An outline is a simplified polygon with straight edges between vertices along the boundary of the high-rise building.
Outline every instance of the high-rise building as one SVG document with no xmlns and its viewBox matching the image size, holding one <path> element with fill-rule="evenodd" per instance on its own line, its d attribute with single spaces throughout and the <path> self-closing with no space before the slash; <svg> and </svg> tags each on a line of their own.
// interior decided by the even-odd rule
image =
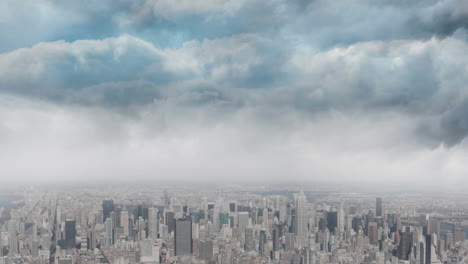
<svg viewBox="0 0 468 264">
<path fill-rule="evenodd" d="M 236 203 L 232 202 L 229 204 L 230 212 L 236 212 Z"/>
<path fill-rule="evenodd" d="M 327 227 L 330 233 L 336 232 L 335 231 L 336 227 L 337 229 L 338 223 L 338 212 L 334 211 L 336 212 L 327 212 L 326 217 L 327 215 L 327 221 L 326 219 Z"/>
<path fill-rule="evenodd" d="M 8 254 L 11 256 L 17 255 L 18 253 L 18 240 L 17 223 L 15 220 L 11 220 L 9 221 L 8 222 L 8 234 L 10 238 L 9 241 L 9 250 Z"/>
<path fill-rule="evenodd" d="M 283 227 L 281 224 L 275 224 L 273 230 L 272 237 L 273 247 L 273 251 L 279 251 L 280 249 L 280 239 L 282 235 L 282 231 Z"/>
<path fill-rule="evenodd" d="M 440 236 L 440 221 L 436 219 L 429 219 L 428 221 L 427 230 L 428 232 L 426 233 L 430 235 L 432 234 L 436 234 L 438 239 Z"/>
<path fill-rule="evenodd" d="M 123 232 L 125 236 L 129 236 L 129 216 L 127 211 L 125 210 L 120 212 L 120 222 L 123 229 Z"/>
<path fill-rule="evenodd" d="M 213 241 L 211 240 L 200 240 L 199 245 L 199 258 L 200 258 L 207 261 L 211 261 L 213 257 Z"/>
<path fill-rule="evenodd" d="M 102 206 L 103 208 L 103 217 L 102 221 L 105 222 L 107 218 L 111 217 L 110 216 L 110 213 L 115 210 L 114 205 L 114 201 L 112 200 L 103 200 Z"/>
<path fill-rule="evenodd" d="M 409 230 L 405 230 L 407 231 L 401 233 L 400 239 L 400 243 L 398 247 L 398 258 L 402 260 L 409 260 L 409 256 L 410 254 L 413 242 L 413 232 L 410 232 Z"/>
<path fill-rule="evenodd" d="M 240 233 L 244 232 L 246 227 L 247 227 L 249 219 L 249 213 L 247 212 L 238 212 L 238 230 Z"/>
<path fill-rule="evenodd" d="M 65 225 L 65 235 L 64 248 L 66 249 L 70 249 L 75 247 L 76 243 L 76 231 L 75 220 L 66 220 Z"/>
<path fill-rule="evenodd" d="M 192 222 L 191 218 L 181 218 L 175 220 L 175 231 L 174 238 L 175 236 L 174 248 L 176 256 L 185 256 L 190 255 L 193 253 L 192 230 Z"/>
<path fill-rule="evenodd" d="M 368 230 L 369 244 L 373 245 L 377 245 L 378 243 L 378 227 L 376 222 L 369 222 L 368 225 Z"/>
<path fill-rule="evenodd" d="M 454 229 L 453 239 L 455 243 L 457 242 L 461 242 L 465 240 L 466 238 L 466 234 L 461 226 L 456 226 Z"/>
<path fill-rule="evenodd" d="M 219 224 L 220 225 L 219 228 L 222 228 L 224 224 L 225 225 L 229 225 L 230 218 L 228 213 L 220 213 L 219 216 L 220 219 Z"/>
<path fill-rule="evenodd" d="M 170 234 L 173 230 L 174 231 L 175 226 L 174 225 L 174 218 L 175 220 L 174 212 L 170 211 L 166 211 L 165 216 L 166 225 L 168 226 L 168 231 Z"/>
<path fill-rule="evenodd" d="M 105 224 L 105 228 L 106 242 L 106 246 L 111 246 L 114 244 L 113 229 L 113 223 L 111 218 L 110 217 L 106 219 Z"/>
<path fill-rule="evenodd" d="M 267 230 L 264 229 L 260 230 L 259 245 L 259 251 L 261 256 L 264 256 L 265 247 L 266 239 L 266 231 Z"/>
<path fill-rule="evenodd" d="M 381 197 L 377 197 L 376 200 L 376 216 L 379 217 L 383 216 L 383 215 L 382 198 Z"/>
<path fill-rule="evenodd" d="M 148 209 L 148 222 L 149 238 L 154 239 L 152 240 L 159 238 L 157 237 L 158 231 L 158 212 L 156 208 L 152 207 Z"/>
<path fill-rule="evenodd" d="M 252 226 L 250 225 L 246 227 L 245 232 L 245 251 L 248 252 L 253 251 L 255 250 L 254 235 L 254 231 Z"/>
<path fill-rule="evenodd" d="M 296 213 L 296 219 L 295 217 L 296 224 L 295 228 L 296 242 L 297 247 L 299 248 L 306 247 L 308 238 L 307 240 L 308 235 L 307 224 L 306 208 L 307 199 L 302 189 L 301 189 L 300 193 L 297 195 L 295 203 Z"/>
</svg>

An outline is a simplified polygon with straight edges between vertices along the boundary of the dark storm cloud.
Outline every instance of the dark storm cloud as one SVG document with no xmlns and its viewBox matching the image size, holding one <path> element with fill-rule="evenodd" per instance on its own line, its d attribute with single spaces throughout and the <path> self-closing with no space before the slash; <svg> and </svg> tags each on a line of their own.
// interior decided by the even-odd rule
<svg viewBox="0 0 468 264">
<path fill-rule="evenodd" d="M 189 168 L 210 167 L 210 160 L 220 157 L 227 162 L 205 172 L 212 175 L 238 162 L 254 172 L 274 162 L 276 167 L 263 173 L 288 173 L 287 167 L 304 168 L 295 172 L 306 177 L 310 170 L 325 174 L 329 172 L 345 175 L 347 167 L 369 176 L 385 167 L 391 172 L 396 165 L 395 173 L 416 172 L 421 169 L 462 175 L 467 135 L 468 84 L 468 3 L 461 0 L 372 1 L 352 0 L 339 1 L 319 0 L 251 0 L 179 0 L 176 5 L 172 0 L 107 0 L 102 1 L 8 0 L 0 2 L 0 35 L 5 36 L 0 44 L 0 142 L 7 147 L 0 150 L 0 156 L 17 162 L 31 143 L 38 150 L 47 149 L 46 162 L 71 152 L 70 164 L 76 159 L 86 164 L 88 156 L 97 155 L 95 167 L 99 168 L 108 152 L 116 163 L 131 160 L 128 170 L 142 167 L 151 172 L 154 151 L 161 161 L 160 165 L 170 171 L 182 160 Z M 445 163 L 435 169 L 429 166 L 446 154 Z M 376 164 L 364 170 L 354 167 L 361 163 Z M 311 165 L 310 156 L 321 165 Z"/>
</svg>

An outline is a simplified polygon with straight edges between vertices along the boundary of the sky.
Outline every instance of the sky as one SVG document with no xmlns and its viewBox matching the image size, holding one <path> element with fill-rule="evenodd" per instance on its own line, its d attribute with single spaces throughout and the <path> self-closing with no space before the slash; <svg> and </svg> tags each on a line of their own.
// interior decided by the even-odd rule
<svg viewBox="0 0 468 264">
<path fill-rule="evenodd" d="M 131 181 L 158 180 L 223 182 L 232 181 L 313 181 L 395 183 L 468 183 L 464 179 L 468 172 L 468 16 L 468 1 L 463 0 L 153 0 L 1 0 L 0 6 L 0 179 L 4 181 Z"/>
</svg>

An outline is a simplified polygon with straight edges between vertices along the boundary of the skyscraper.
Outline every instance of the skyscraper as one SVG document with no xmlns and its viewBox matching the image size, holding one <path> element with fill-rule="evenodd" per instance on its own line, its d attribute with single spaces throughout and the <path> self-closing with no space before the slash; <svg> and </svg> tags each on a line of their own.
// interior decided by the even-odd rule
<svg viewBox="0 0 468 264">
<path fill-rule="evenodd" d="M 436 219 L 430 219 L 429 218 L 427 227 L 428 233 L 429 235 L 434 234 L 436 234 L 438 239 L 439 237 L 440 239 L 440 221 Z"/>
<path fill-rule="evenodd" d="M 9 241 L 9 252 L 8 254 L 12 256 L 18 254 L 18 240 L 17 223 L 15 220 L 12 220 L 8 221 L 8 234 L 10 238 Z"/>
<path fill-rule="evenodd" d="M 115 210 L 114 205 L 114 201 L 112 200 L 103 200 L 102 206 L 103 208 L 103 222 L 105 222 L 107 218 L 111 217 L 110 216 L 110 213 Z"/>
<path fill-rule="evenodd" d="M 378 241 L 378 227 L 376 222 L 369 222 L 368 225 L 368 230 L 369 244 L 373 245 L 377 245 Z"/>
<path fill-rule="evenodd" d="M 178 256 L 190 255 L 193 253 L 192 234 L 192 222 L 191 218 L 181 218 L 175 220 L 175 241 L 174 245 L 175 255 Z"/>
<path fill-rule="evenodd" d="M 111 218 L 109 216 L 105 222 L 105 228 L 106 242 L 106 246 L 112 246 L 114 241 L 113 236 L 113 223 Z"/>
<path fill-rule="evenodd" d="M 76 233 L 75 220 L 66 220 L 65 225 L 65 237 L 64 248 L 66 249 L 70 249 L 75 247 L 76 241 Z"/>
<path fill-rule="evenodd" d="M 249 217 L 249 213 L 247 212 L 239 212 L 238 215 L 238 231 L 240 232 L 244 232 L 247 225 L 248 225 Z"/>
<path fill-rule="evenodd" d="M 259 245 L 259 252 L 261 256 L 264 256 L 265 247 L 266 239 L 267 239 L 266 236 L 266 231 L 267 230 L 264 229 L 260 230 Z"/>
<path fill-rule="evenodd" d="M 401 233 L 400 241 L 400 245 L 398 247 L 398 258 L 402 260 L 409 260 L 409 257 L 411 250 L 413 242 L 413 232 L 410 232 L 409 230 L 405 230 L 407 231 Z"/>
<path fill-rule="evenodd" d="M 297 195 L 295 203 L 296 211 L 296 219 L 295 217 L 296 225 L 295 231 L 296 239 L 296 244 L 298 248 L 306 247 L 308 234 L 307 231 L 307 224 L 306 209 L 306 205 L 307 199 L 302 189 L 301 189 L 300 193 Z"/>
<path fill-rule="evenodd" d="M 149 234 L 149 238 L 153 239 L 157 239 L 158 229 L 158 213 L 156 208 L 152 207 L 148 209 L 148 224 Z"/>
<path fill-rule="evenodd" d="M 254 231 L 252 226 L 250 224 L 245 230 L 245 251 L 248 252 L 255 250 L 254 241 Z"/>
<path fill-rule="evenodd" d="M 213 241 L 211 240 L 200 240 L 199 253 L 199 258 L 209 261 L 213 258 Z"/>
<path fill-rule="evenodd" d="M 376 200 L 376 216 L 379 217 L 383 216 L 383 215 L 382 198 L 381 197 L 377 197 Z"/>
<path fill-rule="evenodd" d="M 120 212 L 120 222 L 123 229 L 123 232 L 125 236 L 129 236 L 129 216 L 127 211 L 125 210 Z"/>
<path fill-rule="evenodd" d="M 174 232 L 174 221 L 175 217 L 174 216 L 174 212 L 170 211 L 166 211 L 165 216 L 166 225 L 168 226 L 168 231 L 170 234 L 173 230 Z"/>
<path fill-rule="evenodd" d="M 272 238 L 273 246 L 273 251 L 279 251 L 280 249 L 280 237 L 282 236 L 282 232 L 283 226 L 280 224 L 275 224 L 273 230 Z"/>
<path fill-rule="evenodd" d="M 333 233 L 337 227 L 338 225 L 338 212 L 327 212 L 326 217 L 327 215 L 327 227 L 331 234 L 332 233 Z"/>
</svg>

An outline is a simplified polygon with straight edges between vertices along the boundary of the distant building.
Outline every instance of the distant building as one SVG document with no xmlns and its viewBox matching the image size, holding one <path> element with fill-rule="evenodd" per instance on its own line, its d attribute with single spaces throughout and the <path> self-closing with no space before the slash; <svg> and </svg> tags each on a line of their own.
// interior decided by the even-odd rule
<svg viewBox="0 0 468 264">
<path fill-rule="evenodd" d="M 373 245 L 377 245 L 378 243 L 378 226 L 376 222 L 370 222 L 368 225 L 368 230 L 369 244 Z"/>
<path fill-rule="evenodd" d="M 295 231 L 296 239 L 296 244 L 298 248 L 306 247 L 308 238 L 307 221 L 306 210 L 307 199 L 302 189 L 298 195 L 297 195 L 295 203 L 296 213 L 296 219 L 295 217 L 296 227 Z"/>
<path fill-rule="evenodd" d="M 379 217 L 383 216 L 383 215 L 382 198 L 381 197 L 377 197 L 376 200 L 376 216 Z"/>
<path fill-rule="evenodd" d="M 111 217 L 110 216 L 110 213 L 115 210 L 114 205 L 114 201 L 112 200 L 103 200 L 102 206 L 103 208 L 103 216 L 102 221 L 105 222 L 107 218 Z"/>
<path fill-rule="evenodd" d="M 175 233 L 174 238 L 175 236 L 174 248 L 176 256 L 183 256 L 192 255 L 193 251 L 192 232 L 192 220 L 189 218 L 181 218 L 175 220 Z"/>
<path fill-rule="evenodd" d="M 76 231 L 75 220 L 66 220 L 65 225 L 65 235 L 64 248 L 66 249 L 70 249 L 75 247 L 76 243 Z"/>
</svg>

